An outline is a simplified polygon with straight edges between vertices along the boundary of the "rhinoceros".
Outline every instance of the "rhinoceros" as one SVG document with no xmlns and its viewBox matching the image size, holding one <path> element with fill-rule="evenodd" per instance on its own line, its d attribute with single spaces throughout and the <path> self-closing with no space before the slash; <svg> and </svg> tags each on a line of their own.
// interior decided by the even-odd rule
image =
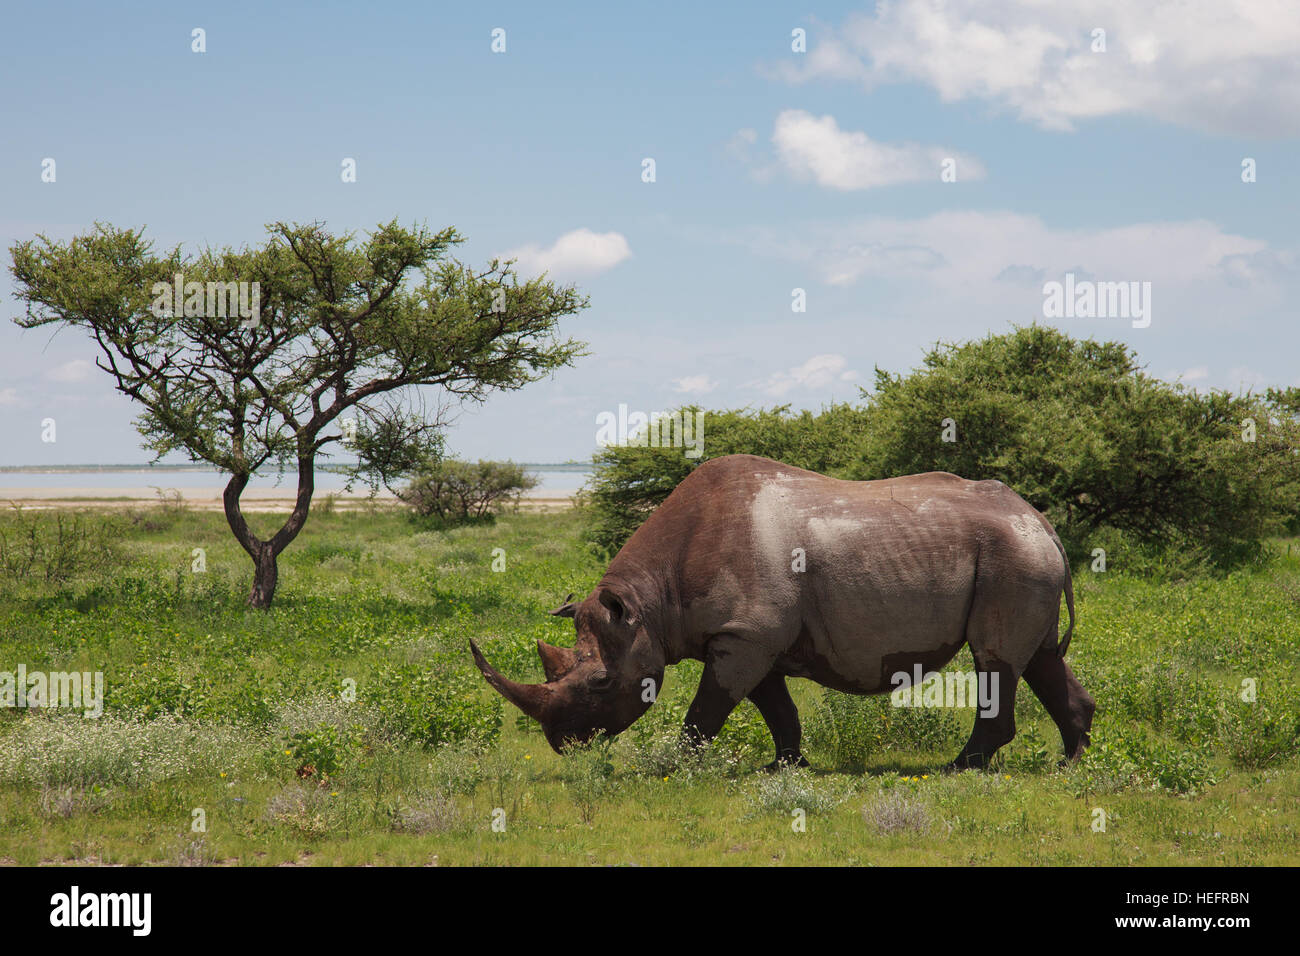
<svg viewBox="0 0 1300 956">
<path fill-rule="evenodd" d="M 979 679 L 996 691 L 995 705 L 978 710 L 970 738 L 948 769 L 980 768 L 1015 735 L 1013 700 L 1022 676 L 1060 729 L 1066 759 L 1076 759 L 1087 745 L 1095 703 L 1063 659 L 1075 624 L 1071 573 L 1065 551 L 1050 522 L 1012 490 L 997 480 L 971 481 L 942 471 L 867 482 L 839 480 L 750 454 L 708 460 L 689 474 L 620 549 L 591 595 L 550 612 L 575 619 L 576 643 L 572 649 L 537 642 L 546 682 L 523 685 L 493 669 L 472 640 L 470 651 L 489 684 L 540 725 L 554 750 L 625 730 L 654 703 L 667 666 L 689 658 L 705 663 L 682 733 L 694 743 L 711 741 L 735 707 L 746 697 L 756 705 L 773 737 L 777 757 L 769 767 L 806 763 L 801 753 L 801 726 L 785 678 L 799 676 L 840 691 L 863 695 L 896 692 L 900 675 L 936 671 L 968 644 Z M 1057 636 L 1062 594 L 1070 616 L 1065 634 Z"/>
</svg>

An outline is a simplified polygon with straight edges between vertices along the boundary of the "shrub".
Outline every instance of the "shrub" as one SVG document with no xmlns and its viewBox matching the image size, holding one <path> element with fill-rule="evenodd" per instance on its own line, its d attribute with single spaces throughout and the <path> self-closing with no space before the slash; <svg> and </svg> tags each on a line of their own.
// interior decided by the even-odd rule
<svg viewBox="0 0 1300 956">
<path fill-rule="evenodd" d="M 829 763 L 834 769 L 860 773 L 874 749 L 881 729 L 875 718 L 876 709 L 869 698 L 826 689 L 805 722 L 805 741 L 807 748 Z"/>
<path fill-rule="evenodd" d="M 774 772 L 763 775 L 749 795 L 749 802 L 754 809 L 759 812 L 789 815 L 796 810 L 802 810 L 808 813 L 825 813 L 835 808 L 842 798 L 826 787 L 818 784 L 812 774 L 805 769 L 784 765 Z"/>
<path fill-rule="evenodd" d="M 455 801 L 449 794 L 439 791 L 418 793 L 407 802 L 399 803 L 393 812 L 391 826 L 395 831 L 414 834 L 444 832 L 455 827 L 460 820 L 460 811 Z"/>
<path fill-rule="evenodd" d="M 399 496 L 419 516 L 458 522 L 484 518 L 494 513 L 510 501 L 517 501 L 522 493 L 535 487 L 539 479 L 512 462 L 479 461 L 474 463 L 446 459 L 424 465 Z"/>
<path fill-rule="evenodd" d="M 1109 793 L 1131 788 L 1158 790 L 1180 795 L 1193 795 L 1216 783 L 1207 759 L 1200 750 L 1183 748 L 1146 739 L 1138 727 L 1130 726 L 1118 731 L 1111 723 L 1101 726 L 1094 725 L 1091 745 L 1069 771 L 1075 790 L 1080 793 Z"/>
<path fill-rule="evenodd" d="M 660 726 L 652 731 L 623 736 L 629 741 L 624 745 L 627 749 L 628 771 L 635 775 L 661 780 L 671 777 L 687 782 L 734 777 L 742 771 L 741 761 L 734 751 L 720 745 L 697 746 L 683 739 L 680 727 Z"/>
<path fill-rule="evenodd" d="M 1201 393 L 1147 376 L 1138 364 L 1136 354 L 1123 343 L 1074 339 L 1058 331 L 1036 325 L 962 344 L 939 344 L 925 354 L 921 368 L 905 377 L 878 371 L 870 400 L 871 428 L 850 478 L 877 478 L 935 470 L 949 471 L 971 479 L 1001 479 L 1051 519 L 1072 554 L 1089 553 L 1091 536 L 1104 527 L 1118 529 L 1163 549 L 1175 548 L 1214 566 L 1226 567 L 1260 558 L 1265 538 L 1278 530 L 1294 510 L 1300 469 L 1293 451 L 1297 443 L 1296 420 L 1279 395 L 1264 399 L 1221 392 Z M 957 441 L 943 441 L 940 424 L 946 419 L 955 421 Z M 1242 441 L 1245 421 L 1255 422 L 1254 441 Z"/>
<path fill-rule="evenodd" d="M 565 787 L 578 810 L 582 823 L 590 823 L 594 819 L 596 806 L 612 787 L 614 770 L 611 754 L 612 741 L 607 738 L 598 738 L 589 746 L 572 750 L 564 756 L 562 775 Z"/>
<path fill-rule="evenodd" d="M 435 783 L 441 790 L 455 794 L 472 795 L 487 776 L 480 749 L 472 744 L 447 745 L 438 749 L 430 765 L 430 773 Z"/>
<path fill-rule="evenodd" d="M 1236 766 L 1248 769 L 1260 769 L 1274 765 L 1300 752 L 1300 712 L 1289 701 L 1281 701 L 1274 695 L 1248 703 L 1235 699 L 1223 709 L 1221 736 L 1228 754 Z"/>
<path fill-rule="evenodd" d="M 26 513 L 16 506 L 13 515 L 0 522 L 0 576 L 12 580 L 38 580 L 47 583 L 61 583 L 77 575 L 92 573 L 110 568 L 119 560 L 114 543 L 122 534 L 121 522 L 113 516 L 93 516 L 59 511 Z"/>
<path fill-rule="evenodd" d="M 1017 729 L 1016 737 L 998 753 L 1002 766 L 1008 769 L 1023 773 L 1033 773 L 1049 770 L 1059 757 L 1059 750 L 1054 741 L 1050 742 L 1042 735 L 1035 724 L 1027 723 Z"/>
<path fill-rule="evenodd" d="M 343 805 L 328 791 L 317 786 L 294 785 L 271 797 L 266 807 L 266 818 L 275 824 L 288 827 L 306 837 L 318 838 L 342 827 L 344 815 Z"/>
<path fill-rule="evenodd" d="M 358 727 L 340 728 L 328 723 L 321 723 L 314 728 L 284 735 L 284 747 L 296 765 L 296 772 L 299 777 L 317 777 L 323 780 L 332 778 L 354 763 L 361 755 L 363 745 L 362 730 Z"/>
<path fill-rule="evenodd" d="M 932 825 L 929 809 L 924 800 L 899 788 L 895 788 L 881 794 L 862 809 L 864 821 L 883 835 L 891 835 L 906 832 L 927 833 Z"/>
</svg>

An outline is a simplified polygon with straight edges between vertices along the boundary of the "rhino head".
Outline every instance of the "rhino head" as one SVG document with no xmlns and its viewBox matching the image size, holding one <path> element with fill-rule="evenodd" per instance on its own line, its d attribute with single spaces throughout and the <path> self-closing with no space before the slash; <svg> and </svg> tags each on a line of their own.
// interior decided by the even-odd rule
<svg viewBox="0 0 1300 956">
<path fill-rule="evenodd" d="M 622 732 L 642 715 L 654 701 L 664 678 L 665 656 L 661 645 L 646 631 L 635 608 L 610 588 L 601 586 L 582 603 L 567 603 L 550 613 L 574 618 L 577 638 L 572 650 L 537 641 L 546 681 L 541 684 L 522 684 L 506 678 L 490 665 L 472 640 L 470 644 L 476 664 L 490 685 L 527 715 L 539 721 L 552 748 L 558 753 L 569 744 L 586 745 L 601 731 L 611 735 Z"/>
</svg>

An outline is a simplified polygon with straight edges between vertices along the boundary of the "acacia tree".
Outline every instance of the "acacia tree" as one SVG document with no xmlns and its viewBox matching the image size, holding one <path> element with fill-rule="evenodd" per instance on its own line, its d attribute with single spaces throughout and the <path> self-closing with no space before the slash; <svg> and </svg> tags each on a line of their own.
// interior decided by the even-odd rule
<svg viewBox="0 0 1300 956">
<path fill-rule="evenodd" d="M 223 497 L 228 526 L 256 566 L 249 605 L 269 608 L 277 583 L 277 557 L 305 526 L 312 498 L 317 457 L 330 445 L 347 439 L 359 458 L 354 472 L 388 482 L 439 449 L 443 417 L 426 415 L 417 386 L 435 386 L 450 400 L 482 401 L 491 389 L 516 390 L 583 355 L 583 343 L 558 338 L 557 321 L 588 306 L 577 290 L 538 278 L 521 281 L 509 261 L 492 260 L 484 270 L 472 270 L 448 254 L 462 239 L 454 229 L 402 228 L 393 220 L 358 242 L 353 234 L 332 235 L 320 224 L 270 224 L 268 240 L 259 248 L 209 249 L 189 258 L 178 247 L 158 255 L 140 231 L 101 225 L 64 244 L 41 236 L 11 246 L 11 272 L 26 312 L 13 320 L 25 328 L 49 325 L 83 328 L 99 346 L 98 366 L 113 376 L 116 388 L 144 407 L 136 426 L 158 458 L 177 449 L 230 475 Z M 292 512 L 277 531 L 263 539 L 250 530 L 239 501 L 252 475 L 269 466 L 297 471 L 297 494 Z M 225 298 L 240 289 L 247 282 L 244 315 Z"/>
</svg>

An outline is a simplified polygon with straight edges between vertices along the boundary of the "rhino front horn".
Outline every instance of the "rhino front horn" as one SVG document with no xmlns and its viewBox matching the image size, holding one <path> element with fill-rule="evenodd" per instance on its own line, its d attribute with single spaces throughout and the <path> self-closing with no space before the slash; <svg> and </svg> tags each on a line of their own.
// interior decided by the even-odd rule
<svg viewBox="0 0 1300 956">
<path fill-rule="evenodd" d="M 513 681 L 501 674 L 489 664 L 472 639 L 470 647 L 476 664 L 489 684 L 524 713 L 531 718 L 541 721 L 546 705 L 549 700 L 550 689 L 544 685 L 524 684 Z"/>
</svg>

